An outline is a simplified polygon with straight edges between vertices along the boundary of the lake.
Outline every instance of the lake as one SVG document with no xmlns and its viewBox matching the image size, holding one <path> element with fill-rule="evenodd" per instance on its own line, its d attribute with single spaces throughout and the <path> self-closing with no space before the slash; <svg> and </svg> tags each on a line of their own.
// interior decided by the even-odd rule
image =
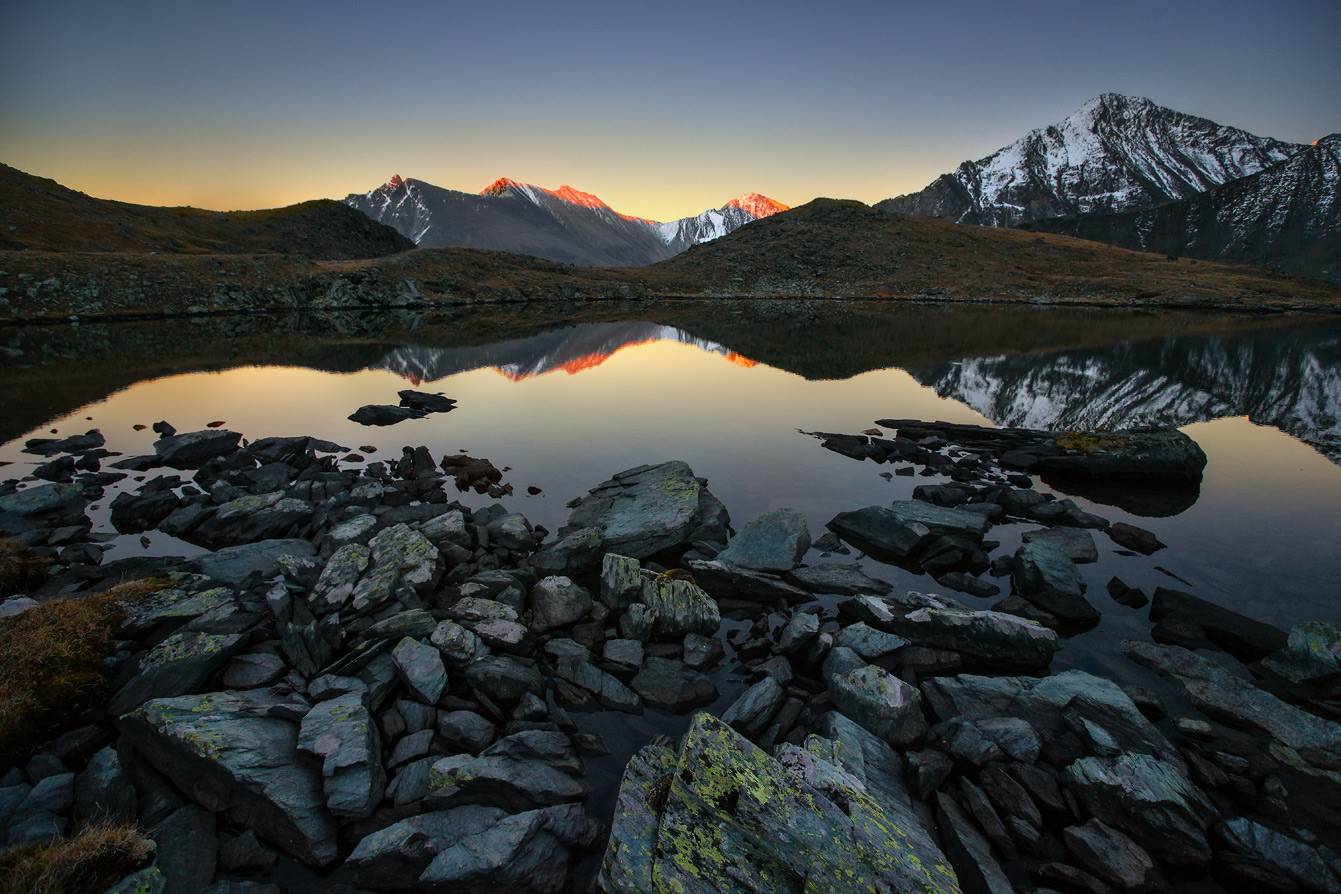
<svg viewBox="0 0 1341 894">
<path fill-rule="evenodd" d="M 20 477 L 43 459 L 20 452 L 26 438 L 102 430 L 110 451 L 152 453 L 151 424 L 164 419 L 183 432 L 218 422 L 248 438 L 305 433 L 338 442 L 373 461 L 399 458 L 402 446 L 426 445 L 435 457 L 460 452 L 492 460 L 516 492 L 500 502 L 554 533 L 567 518 L 566 503 L 624 468 L 683 459 L 728 508 L 736 528 L 765 510 L 788 506 L 805 514 L 815 538 L 836 513 L 910 497 L 915 485 L 947 481 L 941 477 L 885 477 L 891 468 L 825 451 L 811 432 L 861 433 L 887 417 L 1054 429 L 1178 427 L 1199 443 L 1209 458 L 1200 489 L 1136 493 L 1057 490 L 1088 512 L 1148 529 L 1168 546 L 1149 558 L 1127 555 L 1098 531 L 1099 562 L 1080 566 L 1101 624 L 1068 640 L 1052 669 L 1083 668 L 1124 682 L 1154 679 L 1121 656 L 1117 645 L 1125 638 L 1149 639 L 1147 614 L 1109 600 L 1104 586 L 1113 575 L 1149 593 L 1158 585 L 1179 588 L 1283 628 L 1310 619 L 1341 621 L 1341 322 L 1322 316 L 1267 317 L 811 301 L 681 301 L 480 306 L 423 316 L 409 314 L 225 318 L 0 330 L 1 476 Z M 688 719 L 604 714 L 578 716 L 579 726 L 603 733 L 612 754 L 590 761 L 593 814 L 607 820 L 623 763 L 652 733 L 683 731 Z M 383 428 L 364 427 L 345 418 L 364 404 L 394 404 L 402 388 L 442 393 L 460 402 L 454 411 Z M 201 548 L 153 532 L 115 537 L 104 560 L 143 554 L 193 555 Z M 904 590 L 945 592 L 932 578 L 862 557 L 863 570 Z M 747 683 L 730 657 L 716 672 L 720 712 Z M 1013 553 L 1031 524 L 996 525 L 997 555 Z M 115 484 L 93 513 L 98 530 L 115 534 L 107 519 Z M 474 509 L 495 502 L 484 495 L 452 495 Z"/>
</svg>

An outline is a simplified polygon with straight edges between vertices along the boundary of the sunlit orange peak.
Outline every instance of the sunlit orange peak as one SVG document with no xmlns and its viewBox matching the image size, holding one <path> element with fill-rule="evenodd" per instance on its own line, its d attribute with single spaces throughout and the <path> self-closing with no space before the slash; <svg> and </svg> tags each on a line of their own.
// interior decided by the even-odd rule
<svg viewBox="0 0 1341 894">
<path fill-rule="evenodd" d="M 492 184 L 481 191 L 480 195 L 498 196 L 503 194 L 508 188 L 522 186 L 519 183 L 509 178 L 503 177 L 497 180 Z"/>
<path fill-rule="evenodd" d="M 387 185 L 393 189 L 401 186 L 405 183 L 399 174 L 393 174 L 392 178 L 388 181 Z"/>
<path fill-rule="evenodd" d="M 732 200 L 727 204 L 741 209 L 752 215 L 757 219 L 767 217 L 783 211 L 789 210 L 789 206 L 785 205 L 765 196 L 755 193 L 747 193 Z"/>
<path fill-rule="evenodd" d="M 738 366 L 745 368 L 751 368 L 757 365 L 757 361 L 748 358 L 735 352 L 729 352 L 724 356 L 728 361 Z"/>
</svg>

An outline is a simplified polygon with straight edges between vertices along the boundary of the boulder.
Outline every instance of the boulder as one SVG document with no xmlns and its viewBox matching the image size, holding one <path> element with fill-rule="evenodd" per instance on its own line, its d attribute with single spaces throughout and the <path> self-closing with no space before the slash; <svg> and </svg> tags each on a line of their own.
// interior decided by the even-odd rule
<svg viewBox="0 0 1341 894">
<path fill-rule="evenodd" d="M 369 543 L 371 558 L 370 567 L 362 576 L 351 594 L 349 607 L 358 613 L 377 609 L 394 596 L 398 589 L 404 587 L 425 598 L 432 593 L 442 573 L 442 565 L 439 551 L 419 532 L 412 529 L 403 522 L 380 531 Z"/>
<path fill-rule="evenodd" d="M 1216 860 L 1213 871 L 1228 882 L 1247 888 L 1259 889 L 1286 890 L 1296 885 L 1305 892 L 1341 892 L 1341 880 L 1313 847 L 1246 817 L 1233 817 L 1218 823 L 1214 829 L 1216 844 Z"/>
<path fill-rule="evenodd" d="M 1153 891 L 1165 889 L 1166 884 L 1149 854 L 1126 835 L 1092 817 L 1084 825 L 1068 827 L 1063 830 L 1062 836 L 1066 846 L 1080 866 L 1123 891 Z"/>
<path fill-rule="evenodd" d="M 442 655 L 445 662 L 455 668 L 463 668 L 488 655 L 490 650 L 472 631 L 451 620 L 444 620 L 437 625 L 429 637 L 430 642 Z"/>
<path fill-rule="evenodd" d="M 285 496 L 282 491 L 259 495 L 249 494 L 223 504 L 211 515 L 195 524 L 190 531 L 191 539 L 210 546 L 241 544 L 281 537 L 305 525 L 312 519 L 314 508 L 310 503 Z"/>
<path fill-rule="evenodd" d="M 907 640 L 899 636 L 870 627 L 861 621 L 843 628 L 834 637 L 833 646 L 850 649 L 867 663 L 873 663 L 892 656 L 908 644 Z"/>
<path fill-rule="evenodd" d="M 853 596 L 863 594 L 884 595 L 892 590 L 892 584 L 865 574 L 859 565 L 853 564 L 824 564 L 793 569 L 783 576 L 788 582 L 812 593 Z"/>
<path fill-rule="evenodd" d="M 478 713 L 466 710 L 456 710 L 439 715 L 437 726 L 438 733 L 446 743 L 449 749 L 461 753 L 477 754 L 494 741 L 495 735 L 494 725 Z"/>
<path fill-rule="evenodd" d="M 1014 894 L 1015 890 L 991 851 L 991 846 L 952 798 L 942 792 L 936 792 L 935 797 L 938 825 L 942 833 L 946 854 L 964 890 L 978 894 Z"/>
<path fill-rule="evenodd" d="M 107 709 L 110 714 L 119 715 L 131 711 L 150 699 L 189 694 L 198 690 L 236 654 L 246 647 L 249 637 L 241 634 L 213 634 L 184 631 L 170 636 L 141 657 L 138 671 L 108 702 Z"/>
<path fill-rule="evenodd" d="M 654 618 L 654 635 L 667 638 L 680 638 L 689 633 L 712 634 L 716 632 L 721 621 L 719 608 L 715 600 L 691 581 L 661 577 L 644 580 L 638 601 L 649 609 Z"/>
<path fill-rule="evenodd" d="M 445 397 L 440 393 L 427 393 L 406 389 L 398 392 L 401 406 L 430 413 L 448 412 L 455 408 L 457 400 Z"/>
<path fill-rule="evenodd" d="M 677 761 L 676 751 L 666 746 L 651 744 L 643 747 L 633 754 L 625 768 L 619 788 L 606 852 L 597 880 L 597 889 L 608 894 L 645 894 L 653 889 L 653 869 L 660 812 L 664 807 Z"/>
<path fill-rule="evenodd" d="M 1070 556 L 1054 546 L 1041 541 L 1022 545 L 1014 556 L 1012 578 L 1018 594 L 1034 605 L 1064 621 L 1075 624 L 1095 624 L 1101 615 L 1083 596 L 1086 586 Z"/>
<path fill-rule="evenodd" d="M 1158 623 L 1152 631 L 1152 637 L 1158 642 L 1190 648 L 1218 647 L 1245 662 L 1260 659 L 1288 646 L 1288 634 L 1275 626 L 1250 618 L 1211 602 L 1181 591 L 1158 586 L 1151 599 L 1150 618 Z"/>
<path fill-rule="evenodd" d="M 879 628 L 893 632 L 921 646 L 957 652 L 969 660 L 997 667 L 1046 668 L 1063 643 L 1055 631 L 1019 616 L 993 611 L 969 611 L 935 594 L 923 594 L 925 605 L 909 611 L 891 612 L 886 620 L 878 623 Z"/>
<path fill-rule="evenodd" d="M 809 612 L 797 611 L 792 616 L 782 631 L 779 638 L 779 649 L 785 654 L 794 654 L 808 647 L 811 642 L 818 636 L 820 624 L 818 615 Z"/>
<path fill-rule="evenodd" d="M 543 695 L 545 688 L 544 678 L 535 669 L 501 656 L 488 656 L 480 659 L 466 666 L 465 675 L 470 685 L 491 699 L 514 702 L 528 692 L 538 695 Z"/>
<path fill-rule="evenodd" d="M 227 455 L 237 450 L 242 435 L 225 429 L 208 429 L 200 431 L 163 437 L 153 443 L 155 454 L 164 465 L 182 469 L 195 468 L 212 458 Z"/>
<path fill-rule="evenodd" d="M 405 637 L 393 648 L 392 655 L 397 674 L 417 700 L 427 705 L 434 705 L 448 684 L 448 677 L 440 652 L 433 646 Z"/>
<path fill-rule="evenodd" d="M 1038 542 L 1045 543 L 1055 547 L 1065 554 L 1076 564 L 1097 562 L 1098 552 L 1093 537 L 1088 531 L 1069 527 L 1055 527 L 1024 532 L 1022 539 L 1025 544 Z"/>
<path fill-rule="evenodd" d="M 512 814 L 557 804 L 583 801 L 591 791 L 584 781 L 541 760 L 501 753 L 489 754 L 487 750 L 479 756 L 457 755 L 439 759 L 430 770 L 428 805 L 439 809 L 476 804 L 500 808 Z M 490 747 L 495 749 L 506 740 L 501 740 Z"/>
<path fill-rule="evenodd" d="M 352 421 L 364 425 L 388 426 L 410 419 L 417 419 L 422 418 L 427 414 L 424 410 L 406 407 L 387 405 L 364 405 L 346 418 Z"/>
<path fill-rule="evenodd" d="M 637 599 L 642 587 L 642 579 L 638 560 L 608 552 L 602 560 L 600 599 L 608 608 L 618 611 L 626 608 Z"/>
<path fill-rule="evenodd" d="M 1139 527 L 1122 522 L 1117 522 L 1108 527 L 1106 534 L 1117 544 L 1127 549 L 1147 555 L 1153 554 L 1166 546 L 1152 533 Z"/>
<path fill-rule="evenodd" d="M 215 815 L 194 804 L 187 804 L 175 811 L 152 829 L 152 836 L 156 845 L 156 862 L 165 880 L 164 894 L 192 894 L 205 890 L 215 878 L 218 852 L 217 824 Z"/>
<path fill-rule="evenodd" d="M 878 667 L 868 665 L 841 675 L 830 676 L 828 683 L 830 695 L 836 708 L 876 736 L 897 747 L 907 746 L 925 736 L 927 726 L 922 710 L 922 697 L 918 690 Z"/>
<path fill-rule="evenodd" d="M 264 540 L 263 541 L 224 548 L 195 560 L 195 567 L 205 576 L 225 583 L 240 584 L 254 573 L 268 579 L 280 569 L 279 558 L 283 556 L 310 558 L 316 556 L 316 548 L 310 541 L 301 539 Z"/>
<path fill-rule="evenodd" d="M 136 818 L 137 794 L 128 776 L 122 768 L 120 758 L 116 750 L 109 746 L 95 753 L 84 770 L 76 779 L 74 795 L 77 814 L 82 822 L 105 820 L 131 822 Z"/>
<path fill-rule="evenodd" d="M 638 695 L 614 676 L 596 667 L 584 658 L 573 655 L 565 655 L 556 659 L 554 669 L 555 676 L 592 693 L 605 708 L 632 713 L 642 713 L 642 704 Z"/>
<path fill-rule="evenodd" d="M 687 546 L 695 539 L 725 540 L 726 511 L 684 462 L 676 461 L 625 470 L 599 485 L 577 503 L 556 541 L 541 548 L 534 557 L 535 567 L 552 573 L 578 569 L 600 561 L 607 552 L 642 559 L 674 547 Z M 579 551 L 564 542 L 579 533 L 589 544 Z"/>
<path fill-rule="evenodd" d="M 530 597 L 532 616 L 531 627 L 538 636 L 552 629 L 576 623 L 586 617 L 594 606 L 590 592 L 564 576 L 549 576 L 540 580 L 533 589 Z"/>
<path fill-rule="evenodd" d="M 1313 621 L 1294 626 L 1289 632 L 1286 646 L 1255 663 L 1251 668 L 1254 674 L 1265 680 L 1270 687 L 1292 699 L 1328 699 L 1341 694 L 1341 624 Z"/>
<path fill-rule="evenodd" d="M 1136 481 L 1176 481 L 1199 482 L 1208 459 L 1195 441 L 1179 430 L 1149 432 L 1115 431 L 1064 432 L 1055 434 L 1054 445 L 1060 450 L 1059 454 L 1040 457 L 1031 468 L 1031 472 L 1069 477 L 1117 479 Z"/>
<path fill-rule="evenodd" d="M 300 750 L 314 755 L 322 760 L 323 785 L 328 809 L 336 818 L 365 819 L 377 808 L 385 791 L 386 777 L 381 758 L 381 742 L 377 726 L 367 709 L 364 692 L 351 692 L 317 704 L 303 717 L 297 745 Z"/>
<path fill-rule="evenodd" d="M 222 692 L 153 700 L 119 719 L 116 725 L 142 755 L 183 792 L 208 810 L 224 813 L 295 859 L 313 866 L 326 866 L 338 858 L 336 823 L 327 809 L 321 774 L 298 754 L 298 724 L 283 717 L 285 700 L 261 690 L 243 692 Z"/>
<path fill-rule="evenodd" d="M 752 741 L 757 740 L 778 713 L 785 699 L 785 692 L 774 676 L 766 676 L 743 693 L 732 703 L 722 715 L 722 721 L 736 729 Z"/>
<path fill-rule="evenodd" d="M 710 703 L 717 698 L 717 690 L 709 677 L 688 668 L 680 661 L 665 658 L 649 657 L 629 685 L 647 704 L 655 708 L 678 713 L 693 707 Z"/>
<path fill-rule="evenodd" d="M 811 540 L 804 514 L 785 508 L 764 512 L 752 520 L 727 542 L 727 547 L 716 556 L 716 560 L 725 564 L 758 571 L 780 573 L 791 571 L 810 548 Z"/>
</svg>

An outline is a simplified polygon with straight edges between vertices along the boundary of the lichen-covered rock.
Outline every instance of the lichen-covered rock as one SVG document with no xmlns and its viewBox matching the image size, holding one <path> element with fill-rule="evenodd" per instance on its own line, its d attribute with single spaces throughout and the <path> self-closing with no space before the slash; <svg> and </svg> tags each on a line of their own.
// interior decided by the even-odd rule
<svg viewBox="0 0 1341 894">
<path fill-rule="evenodd" d="M 353 594 L 361 576 L 371 560 L 371 551 L 367 546 L 357 543 L 349 543 L 340 547 L 327 562 L 317 582 L 312 589 L 307 601 L 316 614 L 320 615 L 342 609 Z"/>
<path fill-rule="evenodd" d="M 721 622 L 720 610 L 715 600 L 691 581 L 657 577 L 644 580 L 638 601 L 648 608 L 654 617 L 653 636 L 668 638 L 680 638 L 689 633 L 709 635 L 716 632 Z"/>
<path fill-rule="evenodd" d="M 402 523 L 381 531 L 370 541 L 371 567 L 365 572 L 352 593 L 349 606 L 358 613 L 378 608 L 394 595 L 398 587 L 407 587 L 423 598 L 431 593 L 442 573 L 442 566 L 439 551 L 421 533 Z"/>
<path fill-rule="evenodd" d="M 600 876 L 610 894 L 650 891 L 701 894 L 709 892 L 842 891 L 959 892 L 955 875 L 913 812 L 891 815 L 851 776 L 813 754 L 796 764 L 812 779 L 823 782 L 845 804 L 841 809 L 821 788 L 756 747 L 720 721 L 702 713 L 695 718 L 673 767 L 668 766 L 673 756 L 663 751 L 644 752 L 644 764 L 631 773 L 630 798 L 640 799 L 645 808 L 619 810 Z"/>
<path fill-rule="evenodd" d="M 286 556 L 309 558 L 316 555 L 316 548 L 310 541 L 302 539 L 275 539 L 224 548 L 195 560 L 195 564 L 201 574 L 225 583 L 240 584 L 253 574 L 259 574 L 263 578 L 269 578 L 279 570 L 279 557 Z"/>
<path fill-rule="evenodd" d="M 302 721 L 297 748 L 321 758 L 327 806 L 334 816 L 363 820 L 375 810 L 385 791 L 386 778 L 381 759 L 381 740 L 377 727 L 365 705 L 365 692 L 353 692 L 320 703 L 307 712 Z"/>
<path fill-rule="evenodd" d="M 608 607 L 614 610 L 623 610 L 636 599 L 641 590 L 642 582 L 638 560 L 608 552 L 602 561 L 602 569 L 600 599 Z"/>
<path fill-rule="evenodd" d="M 811 540 L 805 515 L 792 509 L 783 508 L 764 512 L 752 520 L 728 541 L 727 547 L 714 558 L 722 563 L 763 572 L 782 573 L 792 570 L 811 546 Z"/>
<path fill-rule="evenodd" d="M 140 657 L 140 670 L 108 702 L 108 713 L 119 715 L 132 710 L 150 699 L 190 694 L 202 687 L 209 678 L 247 645 L 248 636 L 240 634 L 213 634 L 184 631 L 172 635 Z"/>
<path fill-rule="evenodd" d="M 836 708 L 869 731 L 892 745 L 905 746 L 917 741 L 927 732 L 927 726 L 922 710 L 922 697 L 918 690 L 878 667 L 867 665 L 840 676 L 836 675 L 829 678 L 829 690 Z"/>
<path fill-rule="evenodd" d="M 226 814 L 296 860 L 315 866 L 326 866 L 338 857 L 336 824 L 326 806 L 321 773 L 297 752 L 298 724 L 274 715 L 289 707 L 284 700 L 260 689 L 246 692 L 223 692 L 152 700 L 117 721 L 118 728 L 157 770 L 204 808 Z"/>
</svg>

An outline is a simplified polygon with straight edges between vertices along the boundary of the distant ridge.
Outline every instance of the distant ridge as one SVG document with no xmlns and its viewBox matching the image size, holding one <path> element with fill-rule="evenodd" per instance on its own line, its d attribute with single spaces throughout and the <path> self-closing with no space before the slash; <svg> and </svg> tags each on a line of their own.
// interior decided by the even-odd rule
<svg viewBox="0 0 1341 894">
<path fill-rule="evenodd" d="M 669 258 L 691 246 L 717 238 L 753 221 L 787 209 L 786 205 L 751 192 L 693 217 L 662 223 L 617 212 L 597 196 L 566 186 L 553 190 L 501 177 L 476 195 L 394 175 L 386 184 L 363 194 L 351 194 L 344 201 L 380 222 L 395 228 L 421 248 L 462 247 L 503 251 L 585 266 L 641 266 Z"/>
</svg>

